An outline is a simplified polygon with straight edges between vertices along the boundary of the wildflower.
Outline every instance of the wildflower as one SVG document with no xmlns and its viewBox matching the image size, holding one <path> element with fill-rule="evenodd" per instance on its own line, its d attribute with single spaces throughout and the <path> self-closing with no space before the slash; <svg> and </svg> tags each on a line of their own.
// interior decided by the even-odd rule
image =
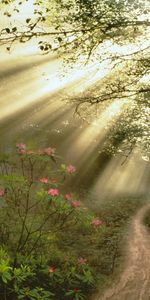
<svg viewBox="0 0 150 300">
<path fill-rule="evenodd" d="M 97 227 L 102 225 L 102 223 L 103 223 L 100 219 L 97 218 L 93 219 L 94 220 L 90 223 L 93 225 Z"/>
<path fill-rule="evenodd" d="M 58 189 L 54 189 L 52 188 L 48 190 L 48 195 L 53 196 L 58 196 L 59 194 L 59 190 Z"/>
<path fill-rule="evenodd" d="M 26 149 L 26 145 L 23 143 L 18 143 L 20 144 L 16 144 L 16 148 L 21 150 L 25 150 Z"/>
<path fill-rule="evenodd" d="M 79 201 L 71 201 L 71 206 L 74 208 L 80 207 L 81 206 L 81 202 Z"/>
<path fill-rule="evenodd" d="M 43 152 L 45 154 L 49 156 L 50 156 L 54 155 L 55 151 L 55 149 L 50 147 L 49 148 L 45 148 Z"/>
<path fill-rule="evenodd" d="M 76 171 L 76 167 L 70 164 L 70 166 L 69 164 L 66 168 L 66 171 L 71 174 L 75 172 Z"/>
<path fill-rule="evenodd" d="M 48 183 L 48 179 L 44 177 L 42 177 L 41 179 L 40 177 L 40 182 L 46 184 Z"/>
<path fill-rule="evenodd" d="M 64 198 L 67 200 L 71 200 L 73 198 L 71 193 L 66 193 L 68 194 L 65 194 Z"/>
<path fill-rule="evenodd" d="M 50 273 L 54 273 L 56 271 L 56 267 L 52 266 L 51 265 L 48 269 L 49 274 Z"/>
<path fill-rule="evenodd" d="M 0 190 L 0 197 L 3 197 L 5 193 L 5 191 L 2 187 Z"/>
<path fill-rule="evenodd" d="M 81 265 L 85 265 L 87 261 L 88 260 L 82 257 L 79 257 L 78 260 L 78 264 Z"/>
<path fill-rule="evenodd" d="M 74 288 L 73 291 L 75 293 L 76 293 L 80 290 L 78 288 Z"/>
</svg>

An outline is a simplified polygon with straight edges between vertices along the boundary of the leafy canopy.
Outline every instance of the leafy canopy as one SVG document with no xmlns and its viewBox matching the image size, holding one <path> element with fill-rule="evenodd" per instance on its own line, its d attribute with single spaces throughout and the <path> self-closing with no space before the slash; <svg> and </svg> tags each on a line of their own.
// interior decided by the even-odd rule
<svg viewBox="0 0 150 300">
<path fill-rule="evenodd" d="M 114 142 L 110 145 L 117 150 L 121 142 L 127 141 L 127 149 L 131 150 L 135 145 L 140 144 L 141 149 L 149 155 L 149 118 L 148 118 L 150 106 L 149 95 L 150 91 L 149 78 L 150 54 L 150 45 L 149 41 L 150 29 L 150 9 L 149 0 L 145 1 L 125 0 L 53 0 L 48 1 L 38 0 L 33 3 L 33 14 L 27 15 L 22 21 L 22 25 L 14 25 L 12 21 L 16 14 L 20 15 L 21 7 L 25 2 L 29 3 L 31 1 L 19 1 L 3 0 L 2 3 L 4 16 L 10 20 L 10 26 L 1 29 L 0 44 L 6 45 L 8 52 L 14 43 L 18 42 L 23 43 L 32 40 L 37 42 L 39 50 L 46 54 L 53 51 L 57 51 L 60 53 L 67 53 L 70 59 L 75 60 L 82 55 L 85 59 L 85 62 L 89 62 L 95 55 L 101 69 L 101 62 L 104 61 L 112 67 L 108 75 L 97 84 L 94 90 L 90 90 L 75 99 L 77 108 L 81 113 L 90 107 L 95 107 L 104 102 L 126 99 L 130 102 L 128 109 L 124 111 L 118 130 L 118 122 L 113 128 L 113 135 L 110 134 L 110 140 L 116 139 L 115 132 L 119 138 L 118 143 Z"/>
</svg>

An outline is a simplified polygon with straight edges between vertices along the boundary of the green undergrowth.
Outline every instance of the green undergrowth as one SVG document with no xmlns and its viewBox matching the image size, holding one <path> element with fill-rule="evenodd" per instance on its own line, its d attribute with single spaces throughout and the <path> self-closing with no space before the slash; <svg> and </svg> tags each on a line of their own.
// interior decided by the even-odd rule
<svg viewBox="0 0 150 300">
<path fill-rule="evenodd" d="M 144 219 L 144 223 L 146 226 L 150 234 L 150 208 L 146 213 Z"/>
<path fill-rule="evenodd" d="M 138 209 L 143 206 L 146 200 L 142 197 L 118 197 L 114 199 L 108 199 L 102 203 L 100 209 L 99 207 L 98 216 L 103 219 L 106 226 L 105 229 L 105 233 L 97 243 L 98 247 L 93 246 L 92 264 L 95 264 L 95 258 L 98 262 L 97 268 L 98 280 L 99 284 L 96 293 L 102 294 L 106 288 L 108 288 L 112 283 L 119 275 L 123 270 L 125 260 L 126 250 L 126 244 L 128 237 L 128 227 L 130 223 L 131 219 Z M 149 218 L 149 229 L 150 227 L 150 216 Z"/>
<path fill-rule="evenodd" d="M 17 144 L 17 150 L 15 155 L 1 155 L 0 160 L 0 277 L 0 300 L 15 300 L 19 299 L 30 300 L 88 300 L 97 291 L 101 292 L 108 286 L 119 271 L 123 260 L 123 253 L 122 249 L 126 239 L 128 225 L 130 218 L 139 207 L 143 205 L 143 200 L 135 198 L 118 198 L 105 201 L 101 205 L 96 212 L 92 212 L 76 194 L 68 192 L 65 183 L 68 176 L 73 176 L 76 171 L 76 167 L 72 165 L 59 164 L 59 160 L 55 152 L 51 147 L 44 149 L 37 150 L 27 149 L 25 144 Z"/>
</svg>

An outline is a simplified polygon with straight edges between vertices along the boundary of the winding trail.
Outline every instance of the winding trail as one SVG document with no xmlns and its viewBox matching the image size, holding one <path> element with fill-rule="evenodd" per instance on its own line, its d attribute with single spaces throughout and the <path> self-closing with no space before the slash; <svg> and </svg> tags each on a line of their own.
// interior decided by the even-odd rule
<svg viewBox="0 0 150 300">
<path fill-rule="evenodd" d="M 147 231 L 143 223 L 143 219 L 146 212 L 150 207 L 150 203 L 142 207 L 137 213 L 133 219 L 131 225 L 128 242 L 127 249 L 127 261 L 125 269 L 118 281 L 115 283 L 113 287 L 106 291 L 103 296 L 97 296 L 96 300 L 150 300 L 150 236 Z"/>
</svg>

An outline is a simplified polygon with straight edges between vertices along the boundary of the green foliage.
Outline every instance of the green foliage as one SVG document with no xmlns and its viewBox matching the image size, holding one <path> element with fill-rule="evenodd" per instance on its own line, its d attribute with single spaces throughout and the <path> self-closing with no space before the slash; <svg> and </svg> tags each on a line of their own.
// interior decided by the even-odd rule
<svg viewBox="0 0 150 300">
<path fill-rule="evenodd" d="M 55 299 L 53 298 L 54 294 L 50 292 L 43 289 L 44 288 L 38 288 L 37 286 L 37 288 L 30 290 L 32 289 L 26 288 L 19 290 L 18 300 L 19 299 L 27 299 L 36 300 L 34 299 L 39 300 L 48 300 Z"/>
<path fill-rule="evenodd" d="M 36 36 L 40 36 L 39 46 L 40 50 L 47 53 L 52 50 L 61 49 L 69 49 L 75 52 L 84 52 L 87 57 L 91 55 L 99 45 L 108 40 L 118 43 L 126 43 L 135 40 L 141 33 L 141 25 L 147 24 L 147 17 L 149 13 L 148 2 L 141 3 L 141 0 L 136 1 L 114 0 L 102 0 L 104 1 L 93 0 L 95 1 L 73 0 L 68 1 L 64 0 L 55 0 L 46 2 L 42 0 L 43 1 L 36 1 L 34 10 L 33 11 L 33 17 L 27 16 L 24 21 L 26 29 L 20 31 L 19 27 L 14 26 L 12 21 L 12 27 L 3 29 L 2 34 L 1 41 L 4 41 L 7 33 L 11 42 L 14 39 L 22 42 L 26 42 Z M 19 14 L 20 12 L 20 8 L 23 3 L 18 1 L 18 7 L 11 7 L 11 0 L 3 1 L 3 6 L 9 8 L 10 5 L 10 11 L 4 11 L 4 15 L 9 18 L 12 18 L 12 12 Z M 44 35 L 43 33 L 42 27 L 44 23 L 49 29 Z M 140 15 L 145 16 L 144 21 L 140 22 Z M 52 37 L 52 42 L 49 43 L 48 35 Z M 143 28 L 142 33 L 146 31 Z"/>
<path fill-rule="evenodd" d="M 77 195 L 72 194 L 65 194 L 63 185 L 64 181 L 64 176 L 72 176 L 75 171 L 75 167 L 71 165 L 67 166 L 59 166 L 59 162 L 55 163 L 56 158 L 51 148 L 44 149 L 44 151 L 35 151 L 27 150 L 24 144 L 17 144 L 17 156 L 14 156 L 15 166 L 15 173 L 10 161 L 3 169 L 3 160 L 1 163 L 1 170 L 4 170 L 0 177 L 0 202 L 1 206 L 0 215 L 1 224 L 0 229 L 0 240 L 1 244 L 0 253 L 0 299 L 16 300 L 17 299 L 74 300 L 79 300 L 88 299 L 99 283 L 102 291 L 106 285 L 106 281 L 112 277 L 114 272 L 117 270 L 122 257 L 121 245 L 129 218 L 142 203 L 132 199 L 116 199 L 113 203 L 108 201 L 100 208 L 96 215 L 88 210 L 81 201 L 77 201 Z M 51 176 L 54 168 L 57 173 L 57 182 Z M 61 174 L 63 178 L 61 181 Z"/>
<path fill-rule="evenodd" d="M 71 165 L 59 168 L 56 162 L 57 155 L 55 155 L 53 149 L 49 148 L 38 151 L 27 150 L 25 144 L 17 144 L 17 151 L 12 163 L 7 157 L 7 164 L 3 158 L 1 162 L 0 189 L 0 197 L 1 209 L 0 213 L 1 221 L 1 233 L 0 238 L 2 247 L 0 250 L 0 274 L 1 278 L 0 295 L 2 300 L 7 293 L 7 299 L 64 299 L 67 295 L 67 290 L 72 291 L 75 299 L 85 299 L 85 295 L 93 288 L 96 282 L 96 278 L 92 267 L 82 258 L 78 264 L 78 259 L 81 255 L 78 249 L 74 250 L 71 243 L 75 243 L 76 233 L 82 242 L 82 248 L 84 245 L 82 239 L 82 225 L 85 223 L 87 234 L 97 235 L 101 229 L 97 228 L 96 232 L 91 222 L 94 216 L 88 212 L 84 214 L 84 207 L 81 202 L 75 200 L 73 194 L 67 198 L 62 191 L 63 187 L 64 177 L 72 176 L 75 171 L 75 167 Z M 52 177 L 55 172 L 59 181 L 57 183 Z M 74 292 L 76 285 L 79 292 Z M 67 231 L 70 239 L 66 239 Z"/>
<path fill-rule="evenodd" d="M 103 151 L 115 154 L 119 153 L 121 155 L 126 158 L 136 147 L 138 152 L 140 152 L 143 160 L 149 161 L 150 155 L 150 145 L 149 134 L 150 130 L 149 111 L 148 104 L 147 106 L 143 99 L 141 99 L 141 103 L 137 103 L 136 101 L 132 101 L 129 107 L 126 108 L 122 114 L 119 119 L 110 129 L 105 142 Z"/>
<path fill-rule="evenodd" d="M 12 268 L 11 266 L 10 268 L 10 261 L 5 250 L 2 248 L 0 248 L 0 277 L 3 283 L 7 284 L 12 278 L 11 274 Z"/>
<path fill-rule="evenodd" d="M 131 152 L 136 149 L 137 152 L 141 153 L 141 157 L 147 161 L 150 159 L 150 143 L 149 139 L 150 131 L 150 121 L 149 116 L 150 112 L 149 89 L 149 82 L 148 78 L 144 83 L 144 77 L 149 67 L 149 61 L 146 66 L 143 57 L 146 53 L 138 53 L 135 56 L 134 60 L 130 59 L 126 61 L 122 58 L 114 63 L 114 68 L 112 62 L 112 70 L 103 78 L 92 87 L 87 90 L 80 96 L 76 97 L 76 102 L 78 106 L 78 110 L 81 116 L 91 122 L 95 122 L 97 131 L 99 122 L 106 116 L 106 117 L 116 109 L 116 112 L 112 118 L 108 119 L 105 131 L 106 136 L 103 146 L 101 142 L 99 150 L 101 152 L 112 154 L 119 154 L 123 156 L 123 160 L 126 159 Z M 147 54 L 149 58 L 149 50 L 147 49 Z M 124 56 L 126 57 L 126 52 Z"/>
<path fill-rule="evenodd" d="M 148 210 L 146 214 L 144 219 L 144 223 L 147 227 L 150 232 L 150 210 Z"/>
</svg>

